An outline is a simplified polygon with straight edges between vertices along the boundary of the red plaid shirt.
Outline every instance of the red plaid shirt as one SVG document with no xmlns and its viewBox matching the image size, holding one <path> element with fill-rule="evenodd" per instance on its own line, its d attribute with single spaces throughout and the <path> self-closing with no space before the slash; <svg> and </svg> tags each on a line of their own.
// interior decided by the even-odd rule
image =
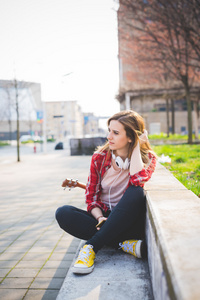
<svg viewBox="0 0 200 300">
<path fill-rule="evenodd" d="M 111 159 L 112 161 L 111 155 L 105 151 L 101 153 L 99 152 L 93 154 L 91 161 L 90 170 L 86 187 L 86 193 L 85 191 L 86 198 L 87 210 L 90 212 L 93 208 L 98 207 L 106 212 L 108 208 L 101 200 L 101 193 L 102 189 L 101 185 L 101 181 L 105 173 L 111 166 Z M 149 161 L 145 168 L 139 172 L 133 175 L 129 175 L 129 182 L 126 189 L 131 185 L 139 186 L 143 187 L 145 182 L 150 179 L 155 169 L 156 163 L 156 158 L 153 154 L 149 153 Z"/>
</svg>

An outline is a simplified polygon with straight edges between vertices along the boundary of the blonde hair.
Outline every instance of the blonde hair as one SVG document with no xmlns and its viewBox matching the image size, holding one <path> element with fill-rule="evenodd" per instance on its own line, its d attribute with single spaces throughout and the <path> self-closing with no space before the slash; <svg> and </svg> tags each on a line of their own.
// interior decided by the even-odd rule
<svg viewBox="0 0 200 300">
<path fill-rule="evenodd" d="M 137 112 L 130 110 L 126 111 L 121 111 L 115 114 L 111 117 L 108 119 L 107 124 L 109 126 L 111 121 L 113 120 L 117 120 L 119 122 L 123 125 L 126 132 L 127 137 L 131 139 L 132 141 L 129 148 L 128 157 L 130 160 L 133 149 L 136 147 L 139 139 L 139 137 L 143 132 L 145 128 L 145 124 L 143 119 Z M 147 163 L 149 159 L 148 154 L 149 152 L 153 153 L 153 151 L 151 147 L 149 142 L 147 142 L 140 145 L 141 156 L 144 163 Z M 109 146 L 109 142 L 107 141 L 103 146 L 99 146 L 97 149 L 98 152 L 109 151 L 107 152 L 111 153 Z"/>
</svg>

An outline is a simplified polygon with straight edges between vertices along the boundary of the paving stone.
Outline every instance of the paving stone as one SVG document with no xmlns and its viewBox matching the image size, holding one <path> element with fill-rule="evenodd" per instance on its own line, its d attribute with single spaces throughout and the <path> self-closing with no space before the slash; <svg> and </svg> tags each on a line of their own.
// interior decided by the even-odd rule
<svg viewBox="0 0 200 300">
<path fill-rule="evenodd" d="M 0 268 L 3 268 L 1 269 L 6 268 L 12 269 L 18 262 L 19 261 L 14 262 L 16 261 L 0 261 Z"/>
<path fill-rule="evenodd" d="M 31 283 L 33 279 L 32 277 L 28 278 L 5 278 L 5 280 L 1 283 L 0 288 L 1 289 L 21 289 L 19 288 L 23 289 L 27 289 Z"/>
<path fill-rule="evenodd" d="M 62 278 L 64 279 L 69 269 L 70 268 L 56 268 L 52 269 L 48 268 L 48 269 L 43 268 L 39 273 L 37 277 L 40 278 L 38 277 L 49 278 Z"/>
<path fill-rule="evenodd" d="M 11 244 L 12 243 L 8 240 L 5 240 L 1 239 L 0 242 L 0 247 L 4 247 L 5 248 Z M 1 227 L 1 226 L 0 225 L 0 227 Z"/>
<path fill-rule="evenodd" d="M 0 277 L 3 278 L 10 270 L 10 268 L 0 268 Z"/>
<path fill-rule="evenodd" d="M 73 247 L 73 249 L 69 251 L 69 250 L 68 248 L 66 253 L 62 252 L 64 253 L 57 253 L 56 251 L 51 255 L 50 260 L 55 261 L 57 260 L 62 261 L 66 261 L 64 260 L 69 261 L 69 260 L 71 261 L 75 253 L 76 253 L 77 247 Z M 70 253 L 73 256 L 69 256 Z"/>
<path fill-rule="evenodd" d="M 0 256 L 0 263 L 1 265 L 1 261 L 10 261 L 10 260 L 14 261 L 18 261 L 23 257 L 24 253 L 22 252 L 18 253 L 12 252 L 7 252 L 7 251 L 3 253 Z"/>
<path fill-rule="evenodd" d="M 58 245 L 55 250 L 57 254 L 58 253 L 66 253 L 66 250 L 69 248 L 66 246 L 60 246 Z"/>
<path fill-rule="evenodd" d="M 28 252 L 23 258 L 23 261 L 46 261 L 48 258 L 50 254 L 49 252 L 41 252 L 43 253 L 35 252 L 37 253 L 31 252 L 32 253 Z"/>
<path fill-rule="evenodd" d="M 18 238 L 19 238 L 21 233 L 7 232 L 5 232 L 1 234 L 1 239 L 5 239 L 8 240 L 13 241 Z"/>
<path fill-rule="evenodd" d="M 52 246 L 55 247 L 58 241 L 58 238 L 53 241 L 54 240 L 51 240 L 40 238 L 35 244 L 34 246 L 36 247 L 40 246 L 38 247 L 48 247 L 52 248 Z M 66 248 L 70 243 L 69 241 L 68 245 L 66 242 L 65 250 Z M 59 241 L 59 245 L 60 247 L 60 243 Z"/>
<path fill-rule="evenodd" d="M 28 269 L 14 268 L 9 274 L 7 277 L 8 278 L 12 277 L 13 278 L 23 278 L 32 277 L 32 278 L 36 276 L 39 270 L 40 269 Z"/>
<path fill-rule="evenodd" d="M 47 261 L 47 262 L 44 267 L 44 269 L 46 269 L 51 268 L 49 269 L 56 268 L 68 268 L 71 264 L 72 259 L 71 261 L 71 259 L 67 261 L 50 261 L 52 260 Z"/>
<path fill-rule="evenodd" d="M 46 260 L 38 261 L 34 261 L 30 260 L 30 261 L 23 260 L 21 261 L 17 264 L 15 268 L 18 269 L 18 268 L 23 269 L 40 269 L 43 265 L 45 261 Z"/>
<path fill-rule="evenodd" d="M 76 250 L 73 254 L 73 252 L 68 252 L 68 249 L 67 252 L 65 252 L 61 253 L 65 256 L 64 257 L 63 261 L 72 261 L 73 258 L 75 253 L 76 253 Z M 57 252 L 55 251 L 54 255 L 51 256 L 49 260 L 50 261 L 57 261 L 60 259 L 58 259 L 60 252 Z M 77 248 L 76 249 L 77 251 Z"/>
<path fill-rule="evenodd" d="M 59 291 L 60 290 L 52 290 L 48 289 L 50 290 L 42 289 L 39 290 L 35 289 L 30 289 L 24 299 L 25 300 L 55 300 Z M 13 298 L 12 300 L 14 300 Z"/>
<path fill-rule="evenodd" d="M 24 247 L 28 247 L 28 249 L 32 246 L 33 242 L 34 241 L 28 240 L 21 241 L 17 240 L 13 243 L 12 247 L 22 247 L 20 248 Z"/>
<path fill-rule="evenodd" d="M 32 289 L 45 289 L 43 288 L 48 289 L 60 289 L 63 282 L 63 278 L 45 278 L 41 277 L 39 278 L 40 277 L 36 278 L 31 286 Z"/>
<path fill-rule="evenodd" d="M 0 294 L 0 299 L 3 300 L 21 300 L 25 294 L 26 293 L 26 289 L 1 289 Z"/>
<path fill-rule="evenodd" d="M 30 249 L 29 252 L 30 253 L 36 253 L 49 252 L 49 255 L 51 253 L 54 248 L 54 245 L 50 246 L 52 247 L 45 246 L 47 247 L 35 247 L 35 246 Z"/>
<path fill-rule="evenodd" d="M 5 250 L 7 253 L 12 252 L 19 253 L 23 252 L 21 253 L 27 252 L 30 248 L 30 246 L 23 246 L 23 245 L 20 247 L 16 247 L 13 245 L 9 246 L 11 247 L 5 248 L 1 250 L 1 249 L 0 247 L 0 252 Z"/>
</svg>

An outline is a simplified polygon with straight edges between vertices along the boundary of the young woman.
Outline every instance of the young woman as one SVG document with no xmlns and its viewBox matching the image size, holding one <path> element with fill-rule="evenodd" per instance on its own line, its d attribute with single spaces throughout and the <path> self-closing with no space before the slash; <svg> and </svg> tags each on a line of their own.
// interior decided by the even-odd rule
<svg viewBox="0 0 200 300">
<path fill-rule="evenodd" d="M 61 228 L 71 235 L 86 241 L 73 267 L 73 273 L 84 274 L 90 273 L 93 269 L 95 256 L 100 249 L 105 245 L 113 246 L 133 255 L 139 258 L 146 256 L 145 230 L 145 220 L 146 200 L 143 188 L 145 182 L 149 180 L 155 168 L 156 162 L 156 157 L 150 146 L 144 124 L 143 118 L 137 113 L 133 111 L 122 111 L 112 116 L 108 121 L 108 141 L 93 154 L 91 161 L 90 171 L 86 188 L 86 197 L 87 211 L 71 206 L 66 205 L 57 209 L 56 214 L 56 218 Z M 103 226 L 97 225 L 103 221 Z"/>
</svg>

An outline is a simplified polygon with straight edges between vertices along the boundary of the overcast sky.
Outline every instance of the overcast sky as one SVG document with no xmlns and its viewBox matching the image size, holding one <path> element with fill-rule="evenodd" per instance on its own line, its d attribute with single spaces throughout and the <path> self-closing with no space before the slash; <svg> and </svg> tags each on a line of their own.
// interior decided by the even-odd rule
<svg viewBox="0 0 200 300">
<path fill-rule="evenodd" d="M 17 79 L 41 82 L 42 86 L 42 99 L 45 101 L 68 100 L 77 100 L 84 112 L 93 112 L 97 115 L 111 115 L 119 110 L 119 103 L 114 99 L 118 91 L 118 62 L 117 25 L 116 4 L 114 0 L 0 0 L 0 35 L 1 39 L 0 56 L 0 79 L 13 79 L 15 75 Z"/>
</svg>

